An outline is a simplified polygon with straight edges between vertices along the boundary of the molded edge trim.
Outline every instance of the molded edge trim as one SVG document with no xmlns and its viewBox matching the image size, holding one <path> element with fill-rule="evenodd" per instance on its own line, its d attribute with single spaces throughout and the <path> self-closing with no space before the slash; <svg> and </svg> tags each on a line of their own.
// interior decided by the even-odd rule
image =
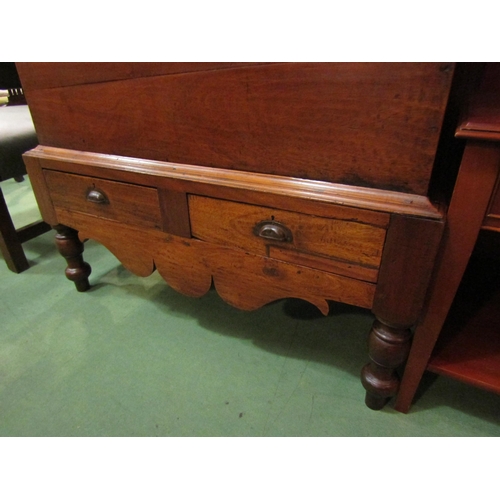
<svg viewBox="0 0 500 500">
<path fill-rule="evenodd" d="M 440 207 L 435 205 L 425 196 L 334 183 L 283 176 L 175 163 L 80 151 L 44 146 L 39 146 L 24 155 L 43 159 L 86 164 L 91 166 L 170 178 L 196 183 L 208 184 L 298 198 L 376 211 L 436 219 L 442 219 L 444 215 Z"/>
</svg>

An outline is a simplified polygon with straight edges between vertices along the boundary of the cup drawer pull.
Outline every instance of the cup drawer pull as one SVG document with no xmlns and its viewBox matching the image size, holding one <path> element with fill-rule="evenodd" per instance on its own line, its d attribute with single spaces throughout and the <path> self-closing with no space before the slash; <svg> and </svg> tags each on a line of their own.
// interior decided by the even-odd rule
<svg viewBox="0 0 500 500">
<path fill-rule="evenodd" d="M 254 228 L 253 233 L 257 236 L 266 239 L 275 241 L 286 242 L 291 242 L 293 239 L 292 233 L 289 228 L 282 224 L 278 222 L 274 221 L 262 221 L 257 224 Z"/>
<path fill-rule="evenodd" d="M 109 203 L 109 201 L 105 194 L 100 191 L 96 189 L 91 189 L 87 194 L 87 198 L 86 196 L 87 201 L 98 204 L 105 204 Z"/>
</svg>

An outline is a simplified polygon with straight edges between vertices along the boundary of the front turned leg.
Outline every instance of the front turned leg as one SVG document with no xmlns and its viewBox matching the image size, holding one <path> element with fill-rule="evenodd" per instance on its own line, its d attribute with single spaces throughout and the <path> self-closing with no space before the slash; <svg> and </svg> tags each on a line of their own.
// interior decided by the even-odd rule
<svg viewBox="0 0 500 500">
<path fill-rule="evenodd" d="M 82 292 L 88 290 L 90 286 L 88 279 L 91 272 L 91 268 L 89 264 L 84 261 L 82 255 L 84 248 L 83 243 L 79 240 L 77 231 L 69 227 L 62 225 L 53 226 L 57 232 L 56 237 L 56 244 L 59 252 L 66 260 L 68 265 L 65 271 L 66 277 L 75 283 L 77 291 Z"/>
<path fill-rule="evenodd" d="M 405 362 L 410 350 L 411 327 L 417 323 L 423 306 L 429 281 L 441 239 L 445 221 L 441 219 L 431 219 L 393 214 L 388 227 L 372 309 L 376 318 L 369 336 L 369 354 L 370 362 L 362 369 L 362 383 L 367 392 L 365 403 L 368 407 L 375 410 L 383 408 L 388 398 L 396 395 L 399 388 L 399 380 L 396 370 Z"/>
<path fill-rule="evenodd" d="M 409 354 L 411 333 L 410 328 L 394 328 L 376 319 L 373 324 L 369 337 L 369 353 L 370 363 L 364 366 L 361 377 L 363 386 L 366 391 L 365 403 L 370 409 L 379 410 L 383 408 L 388 399 L 396 395 L 398 391 L 400 382 L 396 369 L 403 364 Z"/>
</svg>

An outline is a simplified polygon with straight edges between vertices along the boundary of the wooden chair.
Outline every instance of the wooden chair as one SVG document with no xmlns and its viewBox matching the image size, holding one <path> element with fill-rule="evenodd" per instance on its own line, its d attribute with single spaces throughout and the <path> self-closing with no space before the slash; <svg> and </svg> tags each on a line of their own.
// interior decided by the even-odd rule
<svg viewBox="0 0 500 500">
<path fill-rule="evenodd" d="M 38 144 L 37 138 L 30 112 L 26 104 L 14 63 L 0 63 L 0 88 L 8 89 L 8 102 L 0 107 L 0 182 L 13 178 L 20 183 L 26 174 L 25 166 L 21 155 Z M 1 189 L 0 190 L 0 250 L 10 270 L 19 273 L 27 269 L 29 265 L 21 244 L 48 231 L 51 226 L 40 220 L 18 229 L 15 228 Z"/>
</svg>

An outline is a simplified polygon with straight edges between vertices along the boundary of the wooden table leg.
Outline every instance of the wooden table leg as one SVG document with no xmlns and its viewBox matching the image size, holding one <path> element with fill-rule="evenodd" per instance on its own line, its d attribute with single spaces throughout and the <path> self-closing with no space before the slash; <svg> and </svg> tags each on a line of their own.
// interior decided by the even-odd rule
<svg viewBox="0 0 500 500">
<path fill-rule="evenodd" d="M 57 225 L 53 227 L 57 230 L 56 239 L 56 244 L 60 253 L 66 260 L 68 265 L 65 272 L 66 277 L 75 283 L 77 291 L 82 292 L 88 290 L 90 286 L 88 279 L 91 272 L 91 268 L 89 264 L 84 261 L 82 255 L 84 248 L 83 243 L 79 240 L 77 231 L 64 225 Z"/>
<path fill-rule="evenodd" d="M 410 348 L 411 327 L 415 324 L 421 312 L 433 266 L 441 239 L 444 224 L 441 219 L 432 220 L 393 215 L 388 230 L 372 312 L 377 317 L 369 336 L 369 351 L 370 363 L 363 368 L 361 377 L 362 383 L 367 392 L 365 401 L 368 407 L 375 410 L 382 409 L 388 398 L 396 395 L 399 388 L 399 379 L 396 369 L 405 362 Z"/>
<path fill-rule="evenodd" d="M 409 328 L 393 328 L 376 319 L 369 336 L 369 351 L 370 363 L 365 366 L 362 371 L 362 382 L 366 392 L 365 402 L 368 407 L 374 410 L 383 409 L 388 399 L 398 394 L 399 380 L 396 370 L 407 358 L 410 347 L 411 332 Z"/>
<path fill-rule="evenodd" d="M 27 260 L 20 240 L 7 207 L 2 191 L 0 190 L 0 250 L 6 262 L 8 268 L 15 273 L 20 273 L 29 268 L 29 264 Z"/>
<path fill-rule="evenodd" d="M 471 141 L 467 144 L 449 208 L 443 241 L 431 284 L 424 313 L 415 331 L 411 348 L 394 408 L 400 412 L 407 413 L 454 299 L 478 237 L 481 227 L 496 180 L 500 163 L 500 148 L 492 143 Z"/>
</svg>

